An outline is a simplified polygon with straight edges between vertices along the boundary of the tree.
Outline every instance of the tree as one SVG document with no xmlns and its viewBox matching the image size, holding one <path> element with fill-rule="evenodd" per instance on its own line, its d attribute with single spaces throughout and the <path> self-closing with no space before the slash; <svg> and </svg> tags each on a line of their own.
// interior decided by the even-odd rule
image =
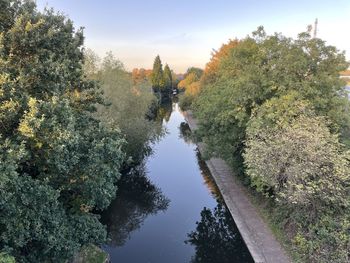
<svg viewBox="0 0 350 263">
<path fill-rule="evenodd" d="M 343 137 L 348 133 L 349 121 L 349 103 L 343 83 L 339 76 L 339 72 L 348 66 L 343 53 L 338 52 L 335 47 L 327 46 L 323 40 L 311 38 L 307 33 L 302 34 L 295 40 L 276 34 L 268 37 L 262 28 L 259 28 L 252 36 L 241 40 L 228 51 L 228 55 L 223 57 L 219 64 L 218 70 L 214 79 L 201 87 L 201 91 L 194 104 L 194 110 L 199 122 L 198 136 L 207 143 L 209 153 L 219 155 L 239 167 L 242 163 L 241 155 L 245 138 L 245 130 L 253 109 L 261 105 L 267 100 L 276 96 L 283 96 L 293 90 L 297 92 L 301 98 L 309 101 L 318 115 L 326 116 L 331 120 L 332 131 L 336 132 L 339 128 Z"/>
<path fill-rule="evenodd" d="M 230 39 L 227 43 L 222 45 L 219 50 L 213 50 L 211 59 L 210 60 L 206 65 L 203 76 L 202 81 L 203 83 L 207 84 L 211 82 L 211 81 L 215 81 L 218 76 L 218 72 L 220 67 L 220 63 L 226 58 L 228 57 L 233 48 L 237 47 L 238 43 L 239 45 L 239 40 L 237 39 L 232 40 Z"/>
<path fill-rule="evenodd" d="M 123 145 L 122 149 L 130 158 L 128 165 L 140 163 L 151 151 L 151 143 L 157 139 L 160 133 L 153 121 L 148 116 L 152 114 L 151 109 L 152 105 L 156 104 L 156 99 L 152 92 L 150 84 L 147 80 L 138 79 L 135 83 L 135 70 L 133 75 L 126 71 L 122 62 L 114 57 L 113 53 L 108 52 L 104 58 L 101 67 L 98 68 L 98 73 L 96 77 L 94 75 L 90 77 L 99 81 L 104 94 L 104 98 L 108 105 L 107 107 L 101 106 L 98 111 L 98 115 L 100 119 L 106 125 L 120 129 L 127 143 Z"/>
<path fill-rule="evenodd" d="M 160 59 L 159 54 L 155 59 L 154 61 L 151 79 L 153 89 L 157 92 L 162 91 L 165 87 L 165 83 L 164 79 L 162 63 Z"/>
<path fill-rule="evenodd" d="M 86 49 L 85 51 L 84 49 L 84 61 L 83 68 L 84 74 L 88 77 L 92 79 L 96 79 L 98 73 L 99 67 L 100 59 L 97 55 L 97 54 L 93 52 L 94 51 L 90 49 Z"/>
<path fill-rule="evenodd" d="M 198 80 L 202 77 L 203 73 L 203 70 L 201 68 L 191 67 L 189 68 L 188 68 L 184 76 L 185 79 L 188 75 L 193 74 L 194 74 L 196 79 Z"/>
<path fill-rule="evenodd" d="M 347 262 L 349 258 L 348 250 L 349 236 L 347 232 L 349 228 L 349 152 L 343 142 L 347 142 L 349 131 L 349 104 L 344 81 L 339 78 L 339 73 L 348 67 L 344 54 L 320 39 L 311 37 L 308 32 L 299 34 L 297 39 L 287 38 L 280 34 L 267 35 L 261 26 L 253 35 L 234 43 L 222 55 L 217 62 L 208 67 L 210 79 L 203 78 L 201 82 L 201 90 L 192 105 L 200 127 L 196 133 L 198 139 L 206 143 L 207 154 L 219 156 L 227 160 L 237 173 L 241 173 L 246 183 L 251 183 L 255 190 L 264 193 L 272 208 L 267 211 L 272 214 L 273 223 L 281 227 L 292 242 L 292 247 L 304 262 Z"/>
<path fill-rule="evenodd" d="M 178 83 L 178 88 L 185 90 L 189 87 L 192 83 L 199 82 L 199 78 L 196 74 L 192 72 L 193 73 L 186 74 L 186 77 Z"/>
<path fill-rule="evenodd" d="M 173 80 L 172 77 L 172 73 L 167 63 L 164 68 L 164 77 L 165 89 L 169 91 L 172 89 L 172 84 Z"/>
<path fill-rule="evenodd" d="M 82 68 L 84 57 L 82 50 L 83 40 L 82 30 L 74 31 L 73 22 L 49 9 L 40 14 L 32 1 L 10 1 L 7 5 L 2 2 L 1 16 L 6 15 L 6 24 L 1 23 L 0 46 L 0 184 L 0 251 L 4 250 L 21 262 L 66 262 L 84 243 L 101 243 L 106 235 L 104 227 L 100 224 L 94 211 L 106 208 L 115 195 L 116 189 L 115 183 L 119 179 L 121 166 L 125 161 L 125 153 L 121 150 L 125 142 L 117 128 L 104 125 L 100 120 L 94 117 L 97 105 L 104 102 L 96 82 L 85 79 Z"/>
</svg>

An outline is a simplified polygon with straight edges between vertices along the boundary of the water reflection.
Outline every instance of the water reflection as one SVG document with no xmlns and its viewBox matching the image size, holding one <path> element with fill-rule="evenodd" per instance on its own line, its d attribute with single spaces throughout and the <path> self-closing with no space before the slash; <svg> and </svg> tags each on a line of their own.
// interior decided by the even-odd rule
<svg viewBox="0 0 350 263">
<path fill-rule="evenodd" d="M 195 249 L 195 253 L 190 262 L 193 263 L 236 263 L 254 262 L 250 254 L 246 247 L 242 237 L 241 237 L 230 212 L 224 202 L 221 194 L 214 180 L 206 163 L 202 158 L 198 148 L 196 154 L 198 164 L 200 171 L 205 183 L 211 194 L 216 199 L 217 203 L 214 209 L 211 209 L 204 207 L 201 212 L 201 220 L 196 223 L 196 230 L 187 234 L 188 238 L 185 242 L 187 244 L 191 244 Z M 180 128 L 181 135 L 185 140 L 186 136 L 190 141 L 190 135 L 185 135 L 188 131 L 187 127 L 181 123 Z"/>
<path fill-rule="evenodd" d="M 201 213 L 201 220 L 195 223 L 197 224 L 196 230 L 188 234 L 188 238 L 185 242 L 195 246 L 195 255 L 191 258 L 191 263 L 231 263 L 253 262 L 252 258 L 247 250 L 243 241 L 240 236 L 237 228 L 226 206 L 220 201 L 219 201 L 216 207 L 212 210 L 204 207 Z"/>
<path fill-rule="evenodd" d="M 214 180 L 206 163 L 202 158 L 200 153 L 198 149 L 196 150 L 196 154 L 198 165 L 200 169 L 201 174 L 207 187 L 210 191 L 211 194 L 218 202 L 223 199 L 222 198 L 221 194 Z"/>
<path fill-rule="evenodd" d="M 161 124 L 163 123 L 163 119 L 166 123 L 169 121 L 173 108 L 172 106 L 173 104 L 168 102 L 167 103 L 163 103 L 160 105 L 159 106 L 156 116 L 156 121 Z"/>
<path fill-rule="evenodd" d="M 230 215 L 220 200 L 221 196 L 205 163 L 191 140 L 190 130 L 176 104 L 163 104 L 155 115 L 155 125 L 167 131 L 161 139 L 153 145 L 154 155 L 145 160 L 145 166 L 147 170 L 147 178 L 144 167 L 125 176 L 120 180 L 117 197 L 102 218 L 107 227 L 110 243 L 103 246 L 104 250 L 110 254 L 111 262 L 136 263 L 150 262 L 155 263 L 202 262 L 202 263 L 251 262 L 249 254 Z M 153 185 L 150 180 L 155 183 L 159 188 Z M 167 198 L 171 199 L 170 206 Z"/>
<path fill-rule="evenodd" d="M 108 245 L 113 246 L 123 246 L 129 238 L 131 233 L 141 227 L 145 219 L 150 215 L 156 214 L 160 211 L 165 211 L 169 205 L 169 201 L 162 193 L 160 189 L 150 182 L 146 175 L 144 167 L 141 166 L 127 174 L 122 176 L 121 180 L 118 183 L 118 194 L 116 199 L 112 202 L 110 206 L 102 215 L 102 221 L 107 227 L 109 241 Z"/>
<path fill-rule="evenodd" d="M 192 143 L 192 139 L 191 132 L 189 125 L 185 122 L 181 122 L 179 127 L 180 131 L 180 133 L 179 137 L 184 140 L 187 144 L 191 144 Z"/>
</svg>

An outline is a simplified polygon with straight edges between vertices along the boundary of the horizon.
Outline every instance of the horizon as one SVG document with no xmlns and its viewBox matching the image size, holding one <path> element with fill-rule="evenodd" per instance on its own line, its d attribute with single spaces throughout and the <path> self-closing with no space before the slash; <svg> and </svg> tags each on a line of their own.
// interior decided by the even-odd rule
<svg viewBox="0 0 350 263">
<path fill-rule="evenodd" d="M 243 38 L 250 34 L 259 26 L 263 26 L 268 34 L 276 32 L 281 33 L 286 36 L 295 38 L 299 32 L 305 32 L 308 25 L 313 25 L 316 18 L 318 19 L 317 37 L 326 41 L 328 45 L 336 46 L 338 50 L 345 51 L 347 60 L 349 60 L 350 49 L 345 34 L 347 16 L 350 12 L 350 2 L 342 0 L 335 4 L 328 1 L 310 1 L 304 4 L 300 0 L 281 3 L 275 0 L 262 3 L 256 0 L 246 1 L 219 1 L 215 3 L 207 2 L 202 3 L 179 1 L 167 1 L 167 5 L 157 0 L 145 2 L 137 1 L 131 3 L 119 1 L 109 2 L 105 0 L 99 2 L 78 0 L 73 1 L 63 0 L 37 0 L 38 9 L 42 10 L 46 7 L 53 8 L 57 12 L 61 12 L 74 22 L 75 28 L 84 27 L 85 47 L 91 49 L 102 58 L 109 50 L 123 63 L 129 72 L 134 68 L 151 69 L 155 56 L 159 54 L 165 66 L 166 62 L 177 74 L 183 73 L 190 67 L 197 67 L 204 68 L 206 63 L 210 60 L 212 50 L 216 50 L 230 39 Z"/>
</svg>

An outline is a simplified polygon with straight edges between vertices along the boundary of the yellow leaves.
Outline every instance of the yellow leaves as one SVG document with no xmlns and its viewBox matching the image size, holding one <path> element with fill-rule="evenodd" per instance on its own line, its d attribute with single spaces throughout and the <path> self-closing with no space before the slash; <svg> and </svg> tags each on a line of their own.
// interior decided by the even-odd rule
<svg viewBox="0 0 350 263">
<path fill-rule="evenodd" d="M 183 89 L 187 89 L 189 85 L 190 85 L 195 82 L 199 80 L 198 79 L 195 73 L 191 73 L 187 75 L 185 79 L 181 80 L 178 85 L 179 88 Z"/>
<path fill-rule="evenodd" d="M 78 100 L 81 96 L 81 92 L 76 89 L 74 91 L 74 98 L 75 96 Z"/>
<path fill-rule="evenodd" d="M 23 135 L 30 138 L 34 137 L 34 128 L 39 128 L 41 123 L 43 120 L 43 118 L 39 119 L 37 118 L 38 108 L 38 103 L 36 99 L 34 98 L 30 98 L 28 102 L 29 110 L 28 112 L 25 112 L 24 117 L 20 123 L 18 129 L 19 132 Z"/>
<path fill-rule="evenodd" d="M 7 101 L 3 101 L 0 107 L 0 112 L 15 112 L 17 109 L 19 105 L 18 102 L 14 101 L 11 99 Z M 0 96 L 2 96 L 2 92 L 4 91 L 0 90 Z"/>
<path fill-rule="evenodd" d="M 185 91 L 185 92 L 187 95 L 191 95 L 194 96 L 198 94 L 200 90 L 200 83 L 201 82 L 198 81 L 194 82 L 188 85 Z"/>
<path fill-rule="evenodd" d="M 36 142 L 35 147 L 39 149 L 41 149 L 43 144 L 42 142 Z"/>
<path fill-rule="evenodd" d="M 28 32 L 32 31 L 33 30 L 38 28 L 45 23 L 45 20 L 41 18 L 42 19 L 37 20 L 39 21 L 35 23 L 33 23 L 30 21 L 27 22 L 25 26 L 25 31 Z"/>
</svg>

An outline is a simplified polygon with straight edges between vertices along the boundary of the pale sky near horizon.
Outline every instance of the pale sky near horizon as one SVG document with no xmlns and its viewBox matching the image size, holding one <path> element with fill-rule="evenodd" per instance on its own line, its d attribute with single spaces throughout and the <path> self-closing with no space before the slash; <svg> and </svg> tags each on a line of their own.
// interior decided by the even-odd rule
<svg viewBox="0 0 350 263">
<path fill-rule="evenodd" d="M 135 68 L 152 68 L 154 57 L 159 54 L 164 65 L 166 62 L 177 73 L 185 72 L 187 68 L 191 66 L 204 67 L 210 58 L 212 49 L 218 49 L 222 43 L 235 38 L 242 38 L 254 31 L 259 25 L 263 25 L 268 33 L 280 32 L 287 36 L 296 37 L 298 33 L 305 31 L 308 24 L 313 24 L 318 17 L 318 37 L 326 40 L 328 44 L 334 45 L 340 50 L 346 50 L 347 60 L 350 60 L 350 0 L 285 0 L 218 0 L 214 1 L 204 0 L 162 0 L 151 0 L 145 1 L 139 0 L 125 1 L 117 0 L 113 1 L 103 0 L 36 0 L 40 11 L 46 6 L 62 12 L 74 21 L 76 28 L 83 26 L 85 35 L 85 46 L 93 50 L 102 57 L 108 51 L 112 51 L 125 65 L 128 70 Z"/>
</svg>

